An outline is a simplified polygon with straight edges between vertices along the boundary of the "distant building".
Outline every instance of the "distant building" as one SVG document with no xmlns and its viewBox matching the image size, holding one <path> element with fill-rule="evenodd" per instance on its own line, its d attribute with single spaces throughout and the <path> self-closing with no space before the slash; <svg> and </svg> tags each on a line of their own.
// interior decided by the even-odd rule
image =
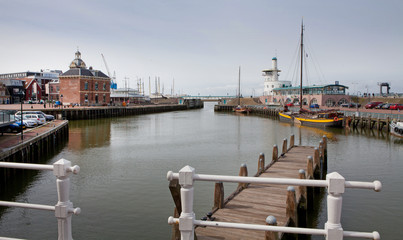
<svg viewBox="0 0 403 240">
<path fill-rule="evenodd" d="M 303 91 L 302 102 L 303 105 L 308 105 L 317 104 L 321 106 L 325 106 L 330 107 L 338 106 L 342 104 L 351 102 L 351 97 L 345 93 L 348 86 L 340 85 L 336 80 L 335 84 L 323 85 L 303 86 L 302 91 Z M 300 86 L 296 87 L 291 87 L 277 88 L 273 89 L 274 94 L 271 100 L 274 103 L 278 103 L 282 105 L 289 103 L 299 103 L 300 99 Z"/>
<path fill-rule="evenodd" d="M 38 101 L 42 99 L 42 89 L 36 78 L 24 78 L 25 82 L 24 86 L 25 90 L 25 100 L 29 100 Z"/>
<path fill-rule="evenodd" d="M 32 82 L 34 79 L 40 90 L 41 92 L 36 94 L 34 98 L 33 99 L 31 95 L 25 95 L 24 99 L 27 100 L 48 100 L 49 96 L 46 90 L 46 85 L 53 80 L 57 80 L 59 75 L 63 72 L 59 70 L 42 70 L 39 72 L 34 72 L 30 71 L 13 73 L 0 74 L 0 80 L 4 79 L 23 80 L 27 82 Z M 40 98 L 36 97 L 40 95 Z"/>
<path fill-rule="evenodd" d="M 51 101 L 59 101 L 60 99 L 60 92 L 59 79 L 55 80 L 53 80 L 47 84 L 46 89 L 47 87 L 47 93 L 49 97 L 47 98 Z"/>
<path fill-rule="evenodd" d="M 115 105 L 123 105 L 123 101 L 127 104 L 135 104 L 144 103 L 148 100 L 147 99 L 144 95 L 140 94 L 139 91 L 131 88 L 119 88 L 117 89 L 112 91 L 111 96 L 110 94 L 112 104 Z"/>
<path fill-rule="evenodd" d="M 263 70 L 264 82 L 264 93 L 262 97 L 260 97 L 260 101 L 266 104 L 283 105 L 290 103 L 299 103 L 300 99 L 300 86 L 296 87 L 292 87 L 291 81 L 279 81 L 278 78 L 280 70 L 277 67 L 277 59 L 275 56 L 272 60 L 272 69 Z M 340 85 L 337 80 L 335 84 L 323 85 L 303 86 L 303 93 L 302 104 L 305 105 L 318 104 L 321 106 L 327 106 L 331 107 L 346 103 L 351 101 L 351 97 L 346 93 L 347 86 Z"/>
<path fill-rule="evenodd" d="M 14 79 L 0 79 L 0 84 L 2 84 L 5 86 L 6 90 L 6 95 L 8 91 L 9 96 L 5 97 L 8 99 L 8 102 L 7 101 L 4 103 L 10 103 L 10 104 L 19 103 L 21 102 L 21 97 L 24 97 L 22 100 L 26 99 L 25 98 L 25 89 L 24 86 L 25 82 L 24 80 Z M 23 93 L 24 93 L 24 95 L 20 94 Z"/>
<path fill-rule="evenodd" d="M 69 70 L 59 76 L 59 89 L 60 87 L 59 98 L 62 101 L 64 105 L 74 104 L 87 105 L 105 105 L 110 103 L 110 83 L 111 79 L 101 71 L 92 69 L 92 67 L 87 69 L 86 65 L 81 58 L 81 54 L 78 50 L 75 54 L 75 59 L 71 62 Z"/>
<path fill-rule="evenodd" d="M 6 85 L 2 82 L 0 80 L 0 104 L 6 104 L 10 103 L 10 96 L 7 89 Z"/>
</svg>

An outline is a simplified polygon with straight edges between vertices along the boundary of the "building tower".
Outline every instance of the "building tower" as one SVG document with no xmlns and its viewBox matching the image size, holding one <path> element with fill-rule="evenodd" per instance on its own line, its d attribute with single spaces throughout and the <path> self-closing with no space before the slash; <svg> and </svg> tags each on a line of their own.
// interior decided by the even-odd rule
<svg viewBox="0 0 403 240">
<path fill-rule="evenodd" d="M 273 94 L 273 90 L 274 88 L 287 87 L 291 86 L 291 82 L 289 81 L 279 81 L 278 79 L 280 70 L 277 67 L 277 58 L 273 56 L 272 61 L 272 69 L 263 70 L 264 84 L 264 96 L 272 96 Z"/>
</svg>

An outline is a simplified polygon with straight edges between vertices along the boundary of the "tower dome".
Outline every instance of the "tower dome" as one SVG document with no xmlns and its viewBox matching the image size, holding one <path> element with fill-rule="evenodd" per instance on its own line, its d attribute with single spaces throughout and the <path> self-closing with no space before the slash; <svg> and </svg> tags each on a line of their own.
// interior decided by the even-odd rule
<svg viewBox="0 0 403 240">
<path fill-rule="evenodd" d="M 86 65 L 82 59 L 81 58 L 81 54 L 77 49 L 77 52 L 75 54 L 75 59 L 71 62 L 70 67 L 70 69 L 75 68 L 82 68 L 86 69 Z"/>
</svg>

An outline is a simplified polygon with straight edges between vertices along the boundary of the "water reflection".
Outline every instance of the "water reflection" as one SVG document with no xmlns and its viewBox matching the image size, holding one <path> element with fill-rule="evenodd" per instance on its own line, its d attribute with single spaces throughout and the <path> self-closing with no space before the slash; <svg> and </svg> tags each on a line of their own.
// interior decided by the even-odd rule
<svg viewBox="0 0 403 240">
<path fill-rule="evenodd" d="M 110 145 L 111 131 L 111 122 L 113 119 L 102 118 L 104 119 L 93 119 L 89 120 L 69 121 L 69 137 L 68 148 L 72 150 L 83 150 L 89 147 L 101 147 Z"/>
</svg>

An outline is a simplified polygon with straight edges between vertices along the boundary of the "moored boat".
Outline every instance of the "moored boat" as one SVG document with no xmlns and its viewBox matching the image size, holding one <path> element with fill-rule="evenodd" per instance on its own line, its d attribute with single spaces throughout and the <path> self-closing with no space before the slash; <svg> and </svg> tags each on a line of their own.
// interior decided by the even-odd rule
<svg viewBox="0 0 403 240">
<path fill-rule="evenodd" d="M 307 110 L 302 108 L 303 101 L 302 100 L 302 96 L 303 92 L 302 85 L 304 50 L 303 39 L 303 35 L 304 27 L 302 23 L 301 28 L 300 58 L 301 57 L 300 64 L 301 62 L 300 69 L 300 94 L 299 105 L 300 107 L 299 112 L 293 112 L 289 111 L 286 105 L 284 111 L 280 112 L 279 115 L 280 121 L 285 122 L 300 124 L 305 126 L 322 127 L 342 127 L 343 119 L 343 114 L 334 110 L 314 111 Z"/>
<path fill-rule="evenodd" d="M 233 111 L 237 113 L 247 113 L 251 111 L 247 108 L 248 107 L 238 105 L 237 107 L 233 108 Z"/>
<path fill-rule="evenodd" d="M 403 122 L 398 122 L 392 121 L 390 124 L 390 131 L 391 135 L 393 135 L 397 137 L 403 138 Z"/>
</svg>

